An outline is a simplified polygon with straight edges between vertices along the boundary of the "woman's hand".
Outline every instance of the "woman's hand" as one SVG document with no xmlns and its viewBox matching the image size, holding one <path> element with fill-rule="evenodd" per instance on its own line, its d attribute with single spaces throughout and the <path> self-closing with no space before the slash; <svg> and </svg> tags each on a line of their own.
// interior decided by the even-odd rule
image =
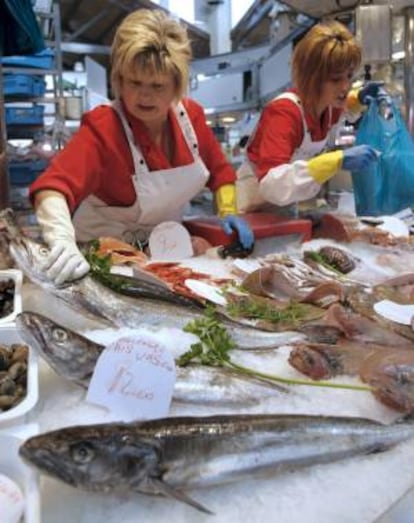
<svg viewBox="0 0 414 523">
<path fill-rule="evenodd" d="M 371 163 L 378 161 L 379 154 L 374 148 L 368 145 L 357 145 L 359 146 L 354 146 L 347 149 L 343 151 L 343 158 L 342 165 L 343 169 L 351 171 L 358 171 L 366 169 Z"/>
<path fill-rule="evenodd" d="M 231 235 L 234 231 L 237 232 L 239 240 L 242 245 L 245 249 L 250 249 L 254 242 L 254 235 L 249 225 L 242 217 L 235 215 L 230 214 L 221 219 L 221 225 L 223 229 L 226 234 Z"/>
</svg>

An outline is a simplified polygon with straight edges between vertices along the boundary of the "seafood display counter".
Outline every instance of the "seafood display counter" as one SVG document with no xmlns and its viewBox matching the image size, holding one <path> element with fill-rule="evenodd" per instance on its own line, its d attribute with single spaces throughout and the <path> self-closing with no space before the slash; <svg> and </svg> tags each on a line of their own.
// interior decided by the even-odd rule
<svg viewBox="0 0 414 523">
<path fill-rule="evenodd" d="M 131 492 L 115 493 L 86 492 L 45 476 L 41 476 L 42 523 L 95 523 L 103 521 L 110 523 L 164 522 L 170 520 L 181 522 L 223 522 L 240 523 L 248 519 L 254 523 L 372 523 L 379 517 L 414 484 L 414 439 L 399 444 L 385 451 L 374 443 L 371 451 L 337 462 L 327 444 L 325 463 L 303 468 L 309 440 L 304 439 L 304 432 L 292 430 L 287 436 L 290 443 L 287 450 L 297 457 L 297 467 L 263 476 L 249 477 L 237 482 L 202 489 L 190 488 L 185 494 L 213 513 L 205 514 L 186 504 L 173 499 Z M 402 414 L 382 404 L 369 391 L 299 385 L 275 391 L 255 404 L 241 399 L 237 406 L 215 401 L 212 389 L 205 388 L 205 397 L 197 403 L 172 401 L 169 416 L 200 416 L 216 414 L 287 414 L 331 416 L 332 432 L 336 429 L 334 416 L 371 419 L 386 424 L 395 423 Z M 69 426 L 109 422 L 108 412 L 86 401 L 85 390 L 56 373 L 42 359 L 39 371 L 39 401 L 29 417 L 37 422 L 40 433 Z M 130 329 L 113 330 L 106 324 L 80 314 L 49 293 L 30 283 L 23 286 L 23 308 L 53 317 L 55 321 L 97 343 L 108 344 L 123 333 L 131 333 Z M 281 346 L 275 351 L 238 351 L 235 361 L 240 365 L 292 379 L 299 379 L 304 377 L 289 364 L 290 347 L 284 343 L 281 332 Z M 148 329 L 138 325 L 133 332 L 148 333 L 177 355 L 188 349 L 194 341 L 194 336 L 177 328 Z M 223 278 L 230 273 L 232 260 L 209 260 L 202 257 L 188 261 L 187 265 Z M 377 255 L 368 244 L 351 245 L 358 258 L 370 263 L 370 269 L 373 273 Z M 336 376 L 329 383 L 360 385 L 359 377 Z M 243 460 L 245 456 L 240 442 L 235 438 L 232 454 Z M 190 467 L 192 456 L 190 449 L 182 465 Z M 309 249 L 316 243 L 315 239 L 300 248 Z M 376 268 L 391 275 L 389 266 Z M 218 460 L 209 466 L 218 468 L 223 464 Z M 110 438 L 105 444 L 111 446 Z"/>
</svg>

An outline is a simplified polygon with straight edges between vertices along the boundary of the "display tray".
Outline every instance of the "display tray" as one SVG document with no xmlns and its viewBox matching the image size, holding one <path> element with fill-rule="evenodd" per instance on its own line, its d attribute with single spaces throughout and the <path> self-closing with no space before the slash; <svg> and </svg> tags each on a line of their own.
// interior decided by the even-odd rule
<svg viewBox="0 0 414 523">
<path fill-rule="evenodd" d="M 21 271 L 17 269 L 6 269 L 0 271 L 0 285 L 10 280 L 14 281 L 13 302 L 13 307 L 11 311 L 7 314 L 0 316 L 0 327 L 3 327 L 5 325 L 9 325 L 14 321 L 16 317 L 22 310 L 22 289 L 23 275 Z"/>
<path fill-rule="evenodd" d="M 39 389 L 38 384 L 38 357 L 36 352 L 33 348 L 29 346 L 26 391 L 26 395 L 18 404 L 8 410 L 0 411 L 0 429 L 25 422 L 26 415 L 32 410 L 38 400 Z M 0 344 L 9 347 L 13 344 L 20 343 L 24 343 L 20 337 L 15 327 L 10 325 L 0 325 Z"/>
<path fill-rule="evenodd" d="M 0 431 L 0 448 L 8 450 L 0 452 L 0 473 L 5 475 L 17 484 L 24 496 L 24 512 L 20 523 L 40 523 L 40 498 L 38 476 L 37 472 L 23 463 L 19 456 L 18 451 L 20 446 L 27 438 L 38 433 L 38 428 L 36 424 L 28 424 L 30 425 L 21 426 L 5 431 Z"/>
</svg>

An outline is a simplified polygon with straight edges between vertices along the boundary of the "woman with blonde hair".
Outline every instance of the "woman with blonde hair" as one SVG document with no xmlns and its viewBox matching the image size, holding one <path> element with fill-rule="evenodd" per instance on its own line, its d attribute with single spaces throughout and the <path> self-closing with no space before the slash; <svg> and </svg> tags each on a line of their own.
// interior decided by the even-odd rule
<svg viewBox="0 0 414 523">
<path fill-rule="evenodd" d="M 134 243 L 145 242 L 154 226 L 164 221 L 181 219 L 185 205 L 206 185 L 213 191 L 223 229 L 228 234 L 236 231 L 243 246 L 249 249 L 253 242 L 253 234 L 245 221 L 237 215 L 235 184 L 236 175 L 207 124 L 202 107 L 192 100 L 183 98 L 187 90 L 191 54 L 190 43 L 185 29 L 175 20 L 160 10 L 140 9 L 128 15 L 117 28 L 111 51 L 111 84 L 115 98 L 111 105 L 100 106 L 83 115 L 80 128 L 69 143 L 53 160 L 48 168 L 30 187 L 30 193 L 44 238 L 51 249 L 46 268 L 48 276 L 58 284 L 84 275 L 90 269 L 75 241 L 84 242 L 103 236 L 110 236 Z"/>
<path fill-rule="evenodd" d="M 257 206 L 266 201 L 281 208 L 316 196 L 322 185 L 342 168 L 348 170 L 359 170 L 378 160 L 374 149 L 366 145 L 325 152 L 329 138 L 342 118 L 353 122 L 359 117 L 363 108 L 371 98 L 385 95 L 380 82 L 372 82 L 358 90 L 351 90 L 352 82 L 361 62 L 361 49 L 350 31 L 339 22 L 331 21 L 314 25 L 295 47 L 292 58 L 293 88 L 271 100 L 264 108 L 257 126 L 250 139 L 247 148 L 247 161 L 242 165 L 238 173 L 241 197 L 244 197 L 245 211 L 252 201 Z M 245 190 L 243 181 L 249 180 L 259 180 L 255 185 L 256 194 L 242 194 Z"/>
</svg>

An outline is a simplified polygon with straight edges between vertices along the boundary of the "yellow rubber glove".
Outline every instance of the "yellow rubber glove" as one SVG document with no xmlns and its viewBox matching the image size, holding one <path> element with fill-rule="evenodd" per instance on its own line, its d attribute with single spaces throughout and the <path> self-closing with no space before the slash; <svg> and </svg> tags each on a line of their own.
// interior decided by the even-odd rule
<svg viewBox="0 0 414 523">
<path fill-rule="evenodd" d="M 367 107 L 362 104 L 361 103 L 359 99 L 359 94 L 362 88 L 363 87 L 358 87 L 360 88 L 355 88 L 350 90 L 347 96 L 346 102 L 346 106 L 347 110 L 352 112 L 353 113 L 360 113 L 364 109 Z"/>
<path fill-rule="evenodd" d="M 307 162 L 309 173 L 312 177 L 317 183 L 322 184 L 335 175 L 342 165 L 343 157 L 343 151 L 339 150 L 335 151 L 324 153 L 313 158 Z"/>
<path fill-rule="evenodd" d="M 231 214 L 233 215 L 237 215 L 237 205 L 236 188 L 234 184 L 225 184 L 218 188 L 214 195 L 219 217 L 222 218 L 227 215 Z"/>
</svg>

